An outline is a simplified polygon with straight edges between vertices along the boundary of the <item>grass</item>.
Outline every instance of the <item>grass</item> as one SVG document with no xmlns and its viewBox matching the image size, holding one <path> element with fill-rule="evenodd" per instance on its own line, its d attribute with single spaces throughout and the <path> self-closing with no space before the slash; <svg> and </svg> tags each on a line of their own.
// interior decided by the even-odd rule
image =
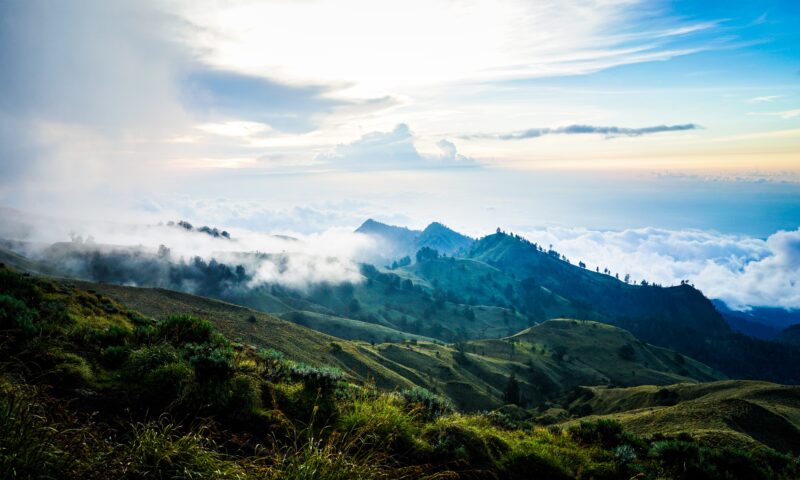
<svg viewBox="0 0 800 480">
<path fill-rule="evenodd" d="M 585 419 L 575 426 L 544 428 L 534 425 L 521 407 L 506 408 L 501 413 L 458 413 L 431 390 L 385 391 L 339 369 L 301 363 L 286 351 L 257 350 L 232 342 L 216 330 L 216 321 L 196 317 L 145 318 L 97 294 L 0 271 L 0 294 L 13 296 L 34 313 L 31 322 L 36 333 L 32 337 L 18 329 L 4 329 L 2 333 L 17 340 L 0 344 L 0 361 L 4 366 L 0 387 L 0 465 L 5 478 L 241 478 L 241 479 L 538 478 L 626 479 L 642 473 L 648 478 L 729 478 L 731 472 L 748 472 L 753 478 L 793 479 L 800 473 L 796 457 L 758 445 L 716 446 L 699 436 L 667 432 L 657 436 L 638 435 L 625 421 Z M 460 379 L 481 378 L 525 365 L 526 358 L 541 359 L 547 366 L 567 359 L 554 360 L 535 329 L 519 339 L 513 351 L 519 358 L 502 359 L 511 354 L 511 344 L 486 344 L 487 354 L 468 352 L 456 365 L 457 347 L 423 342 L 375 347 L 338 340 L 339 349 L 324 345 L 331 358 L 340 359 L 354 353 L 402 371 L 401 361 L 424 367 L 426 359 L 444 368 L 429 382 L 444 389 Z M 771 393 L 748 386 L 749 398 L 727 398 L 722 387 L 688 386 L 677 397 L 685 397 L 687 404 L 710 396 L 735 407 L 745 400 L 764 409 L 763 402 L 787 416 L 796 415 L 791 390 Z M 54 365 L 71 364 L 86 372 L 77 388 L 72 378 L 51 374 Z M 128 352 L 120 362 L 107 362 L 106 351 L 110 345 Z M 742 410 L 736 421 L 763 421 L 757 410 Z M 635 346 L 637 356 L 648 354 L 646 346 Z M 387 356 L 370 357 L 382 348 Z M 448 378 L 443 388 L 436 378 Z"/>
</svg>

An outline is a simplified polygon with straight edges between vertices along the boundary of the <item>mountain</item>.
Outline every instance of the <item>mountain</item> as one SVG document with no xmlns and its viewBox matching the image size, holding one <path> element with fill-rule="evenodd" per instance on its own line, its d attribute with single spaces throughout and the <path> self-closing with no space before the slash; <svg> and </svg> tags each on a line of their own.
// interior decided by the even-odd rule
<svg viewBox="0 0 800 480">
<path fill-rule="evenodd" d="M 493 266 L 516 279 L 521 290 L 520 296 L 512 298 L 519 311 L 530 312 L 541 306 L 543 289 L 565 300 L 565 306 L 578 312 L 569 316 L 605 322 L 625 329 L 644 341 L 675 350 L 705 363 L 734 378 L 761 379 L 793 384 L 800 382 L 800 372 L 795 367 L 800 361 L 800 349 L 782 344 L 757 339 L 734 333 L 714 306 L 700 291 L 688 285 L 665 287 L 650 284 L 632 285 L 608 275 L 588 270 L 572 264 L 555 252 L 548 251 L 517 236 L 499 232 L 478 240 L 466 256 Z"/>
<path fill-rule="evenodd" d="M 504 403 L 503 393 L 510 376 L 516 374 L 526 404 L 535 404 L 556 397 L 577 386 L 594 384 L 633 385 L 644 383 L 663 385 L 679 382 L 709 381 L 724 378 L 720 373 L 700 363 L 671 351 L 644 344 L 622 329 L 597 323 L 572 320 L 552 320 L 503 339 L 489 340 L 472 340 L 449 345 L 406 334 L 403 343 L 377 341 L 373 344 L 333 337 L 280 318 L 233 304 L 168 290 L 130 287 L 69 280 L 62 281 L 67 288 L 77 288 L 128 306 L 146 315 L 161 319 L 178 314 L 189 313 L 208 320 L 230 339 L 243 344 L 280 351 L 290 359 L 314 365 L 332 365 L 340 368 L 359 381 L 371 379 L 380 387 L 389 389 L 419 386 L 444 395 L 463 410 L 479 410 L 499 407 Z M 376 337 L 403 338 L 399 332 L 384 329 L 375 333 Z M 326 319 L 314 319 L 315 314 L 303 313 L 307 318 L 301 322 L 311 326 Z"/>
<path fill-rule="evenodd" d="M 693 384 L 689 375 L 704 379 L 718 378 L 710 368 L 674 353 L 643 344 L 621 329 L 597 323 L 564 319 L 549 321 L 508 338 L 446 345 L 425 341 L 373 345 L 337 339 L 238 305 L 172 291 L 97 284 L 24 275 L 0 266 L 0 344 L 0 462 L 13 478 L 222 478 L 226 479 L 349 478 L 486 478 L 490 479 L 659 478 L 702 478 L 795 479 L 800 471 L 796 433 L 797 389 L 769 386 L 749 394 L 726 394 L 718 401 L 696 401 L 722 390 L 717 383 Z M 604 393 L 629 389 L 578 386 L 587 381 L 627 385 L 640 379 L 657 383 L 680 381 L 680 385 L 656 387 L 655 401 L 672 404 L 650 415 L 624 410 L 620 422 L 585 415 L 588 409 L 617 412 L 615 405 L 636 405 L 638 395 L 615 394 L 601 403 Z M 538 407 L 560 412 L 572 422 L 539 429 L 526 405 L 543 399 Z M 445 394 L 471 413 L 461 413 L 435 391 Z M 154 316 L 131 308 L 134 303 Z M 590 397 L 586 390 L 603 391 Z"/>
<path fill-rule="evenodd" d="M 453 230 L 438 222 L 431 223 L 422 231 L 384 224 L 369 218 L 355 232 L 371 236 L 383 242 L 387 249 L 385 255 L 387 260 L 397 260 L 405 256 L 413 259 L 417 251 L 425 246 L 436 250 L 441 254 L 453 255 L 467 250 L 474 240 Z"/>
<path fill-rule="evenodd" d="M 728 324 L 732 330 L 748 336 L 765 340 L 772 340 L 776 338 L 781 331 L 780 327 L 766 323 L 759 317 L 751 312 L 745 312 L 732 310 L 723 302 L 719 300 L 712 300 L 712 302 Z"/>
<path fill-rule="evenodd" d="M 789 345 L 800 346 L 800 324 L 796 324 L 786 328 L 778 334 L 776 341 Z"/>
</svg>

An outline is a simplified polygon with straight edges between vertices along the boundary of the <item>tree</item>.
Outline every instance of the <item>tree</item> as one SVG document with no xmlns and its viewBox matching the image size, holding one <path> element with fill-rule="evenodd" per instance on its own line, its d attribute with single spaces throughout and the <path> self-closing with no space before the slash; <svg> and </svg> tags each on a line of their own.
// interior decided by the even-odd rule
<svg viewBox="0 0 800 480">
<path fill-rule="evenodd" d="M 417 251 L 416 255 L 416 259 L 418 263 L 430 260 L 436 260 L 439 256 L 439 252 L 433 248 L 427 247 L 423 247 Z"/>
<path fill-rule="evenodd" d="M 519 405 L 520 403 L 520 388 L 519 383 L 514 373 L 512 372 L 508 379 L 508 381 L 505 390 L 504 399 L 506 403 L 510 404 Z"/>
</svg>

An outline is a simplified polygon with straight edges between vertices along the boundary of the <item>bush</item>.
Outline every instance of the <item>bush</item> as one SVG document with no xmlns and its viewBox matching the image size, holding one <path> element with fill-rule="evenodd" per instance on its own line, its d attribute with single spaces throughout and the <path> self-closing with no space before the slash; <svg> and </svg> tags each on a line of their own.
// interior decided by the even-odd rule
<svg viewBox="0 0 800 480">
<path fill-rule="evenodd" d="M 127 346 L 112 345 L 105 348 L 102 353 L 102 361 L 106 366 L 114 368 L 118 367 L 124 364 L 128 357 L 130 352 Z"/>
<path fill-rule="evenodd" d="M 340 413 L 338 422 L 341 430 L 347 435 L 358 439 L 359 443 L 372 447 L 384 448 L 391 451 L 405 453 L 414 447 L 414 437 L 417 431 L 413 416 L 403 408 L 399 398 L 391 395 L 383 394 L 372 396 L 362 393 L 345 407 Z"/>
<path fill-rule="evenodd" d="M 402 390 L 400 394 L 407 406 L 416 410 L 425 420 L 431 420 L 443 415 L 454 412 L 454 407 L 447 398 L 437 395 L 422 387 L 412 387 L 414 388 Z"/>
<path fill-rule="evenodd" d="M 321 367 L 316 367 L 301 363 L 292 363 L 288 365 L 289 367 L 289 376 L 295 380 L 302 381 L 308 388 L 316 388 L 324 390 L 329 390 L 337 384 L 337 382 L 343 378 L 343 373 L 339 368 L 325 366 Z"/>
<path fill-rule="evenodd" d="M 189 315 L 173 315 L 160 322 L 156 326 L 156 335 L 161 338 L 166 340 L 172 344 L 178 346 L 189 343 L 200 344 L 206 343 L 210 341 L 215 330 L 213 326 L 209 321 Z"/>
<path fill-rule="evenodd" d="M 237 417 L 245 416 L 253 412 L 261 406 L 261 384 L 254 378 L 243 375 L 236 375 L 230 382 L 230 395 L 226 403 L 227 413 L 232 416 Z"/>
<path fill-rule="evenodd" d="M 181 398 L 186 390 L 193 382 L 193 369 L 184 361 L 174 361 L 159 366 L 146 374 L 140 383 L 141 387 L 140 391 L 141 395 L 153 402 L 160 403 L 167 403 Z"/>
<path fill-rule="evenodd" d="M 56 443 L 56 431 L 47 424 L 32 399 L 23 393 L 3 386 L 0 392 L 0 474 L 4 478 L 58 479 L 69 463 L 68 458 Z"/>
<path fill-rule="evenodd" d="M 408 475 L 393 475 L 384 465 L 384 459 L 377 455 L 366 452 L 358 452 L 354 445 L 345 445 L 332 441 L 321 441 L 309 436 L 304 443 L 298 442 L 283 449 L 275 460 L 270 478 L 277 480 L 367 480 L 387 479 L 408 477 Z"/>
<path fill-rule="evenodd" d="M 605 419 L 601 419 L 593 421 L 583 421 L 577 426 L 569 429 L 569 434 L 579 443 L 586 445 L 599 445 L 606 449 L 611 449 L 624 443 L 630 438 L 625 433 L 621 424 L 617 421 Z"/>
<path fill-rule="evenodd" d="M 126 362 L 123 367 L 123 373 L 126 378 L 135 382 L 141 381 L 149 372 L 163 365 L 170 363 L 176 363 L 179 359 L 178 354 L 174 348 L 165 344 L 158 344 L 151 346 L 145 346 L 131 352 Z"/>
<path fill-rule="evenodd" d="M 206 383 L 211 382 L 223 382 L 229 379 L 234 374 L 233 359 L 233 351 L 231 347 L 222 347 L 208 344 L 200 345 L 188 344 L 184 349 L 184 354 L 188 359 L 195 371 L 198 381 Z"/>
<path fill-rule="evenodd" d="M 4 294 L 0 294 L 0 330 L 14 330 L 18 329 L 27 335 L 32 335 L 36 330 L 34 324 L 35 312 L 27 307 L 25 303 L 13 297 Z"/>
<path fill-rule="evenodd" d="M 215 445 L 211 442 L 203 429 L 181 435 L 170 423 L 162 422 L 155 424 L 140 424 L 134 426 L 130 439 L 124 446 L 121 453 L 121 460 L 126 467 L 128 478 L 157 479 L 237 479 L 245 477 L 245 472 L 241 467 L 223 455 L 215 451 Z"/>
<path fill-rule="evenodd" d="M 94 381 L 94 374 L 86 359 L 76 354 L 62 352 L 55 355 L 57 362 L 51 374 L 52 379 L 56 384 L 67 387 L 79 387 L 90 386 Z"/>
</svg>

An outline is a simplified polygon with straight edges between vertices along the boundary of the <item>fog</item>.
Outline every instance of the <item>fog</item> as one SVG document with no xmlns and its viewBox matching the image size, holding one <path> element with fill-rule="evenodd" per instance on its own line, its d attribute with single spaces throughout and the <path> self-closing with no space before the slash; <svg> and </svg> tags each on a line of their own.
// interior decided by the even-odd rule
<svg viewBox="0 0 800 480">
<path fill-rule="evenodd" d="M 356 283 L 361 281 L 359 262 L 373 261 L 379 257 L 380 247 L 373 238 L 341 229 L 331 229 L 317 234 L 288 236 L 237 229 L 228 230 L 212 226 L 200 231 L 206 225 L 196 224 L 189 229 L 172 220 L 151 224 L 133 224 L 87 221 L 67 221 L 3 210 L 0 237 L 10 242 L 8 246 L 19 253 L 52 266 L 62 274 L 90 280 L 129 285 L 169 288 L 205 295 L 220 296 L 228 291 L 257 288 L 264 285 L 275 285 L 301 291 L 320 284 Z"/>
</svg>

